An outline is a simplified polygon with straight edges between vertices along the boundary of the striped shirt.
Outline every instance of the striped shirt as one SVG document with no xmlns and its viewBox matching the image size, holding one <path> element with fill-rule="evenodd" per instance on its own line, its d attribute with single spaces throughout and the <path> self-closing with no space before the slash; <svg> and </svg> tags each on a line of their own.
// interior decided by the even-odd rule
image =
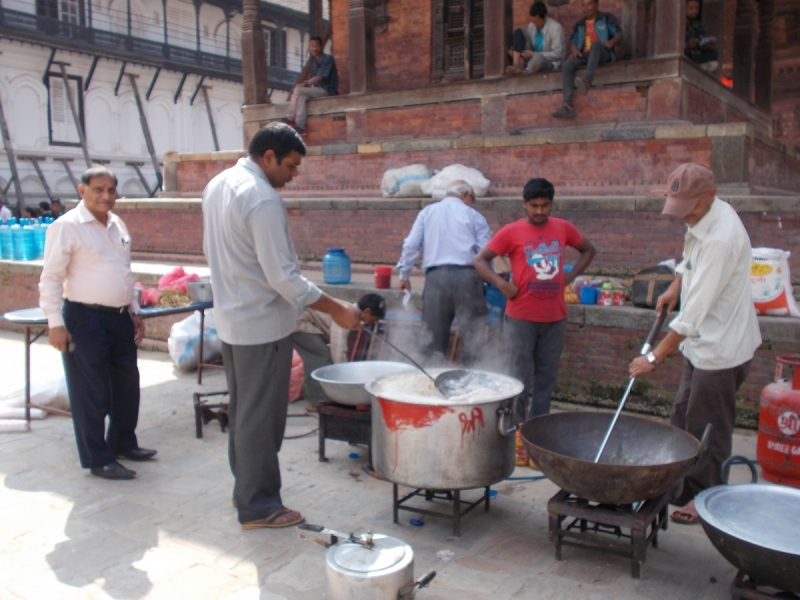
<svg viewBox="0 0 800 600">
<path fill-rule="evenodd" d="M 684 258 L 676 270 L 682 275 L 681 298 L 681 311 L 669 326 L 677 333 L 686 337 L 680 346 L 682 353 L 695 367 L 704 370 L 721 370 L 735 367 L 750 360 L 761 343 L 759 326 L 751 295 L 750 275 L 752 263 L 751 245 L 748 235 L 735 210 L 716 197 L 708 213 L 686 232 Z"/>
</svg>

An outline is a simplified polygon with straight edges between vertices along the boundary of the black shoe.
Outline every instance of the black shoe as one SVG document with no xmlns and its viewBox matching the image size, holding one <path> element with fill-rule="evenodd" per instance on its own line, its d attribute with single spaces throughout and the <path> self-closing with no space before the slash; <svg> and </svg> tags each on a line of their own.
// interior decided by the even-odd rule
<svg viewBox="0 0 800 600">
<path fill-rule="evenodd" d="M 126 468 L 116 461 L 112 461 L 112 462 L 102 467 L 92 468 L 90 470 L 91 474 L 103 478 L 111 480 L 129 480 L 134 478 L 137 472 Z"/>
<path fill-rule="evenodd" d="M 551 114 L 554 118 L 567 119 L 572 119 L 576 118 L 577 114 L 573 109 L 566 105 L 564 105 L 559 109 Z"/>
<path fill-rule="evenodd" d="M 136 448 L 134 449 L 115 452 L 117 457 L 125 458 L 136 461 L 144 461 L 153 458 L 157 453 L 157 451 L 143 448 Z"/>
</svg>

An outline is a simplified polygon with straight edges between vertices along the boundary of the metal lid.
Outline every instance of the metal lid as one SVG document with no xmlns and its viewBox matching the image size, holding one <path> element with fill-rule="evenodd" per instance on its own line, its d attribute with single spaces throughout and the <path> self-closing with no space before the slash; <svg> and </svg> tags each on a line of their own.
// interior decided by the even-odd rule
<svg viewBox="0 0 800 600">
<path fill-rule="evenodd" d="M 738 485 L 721 485 L 704 490 L 695 499 L 695 506 L 701 519 L 712 526 L 738 539 L 776 551 L 800 556 L 800 541 L 795 524 L 800 522 L 800 490 L 778 485 L 758 484 L 740 484 Z"/>
<path fill-rule="evenodd" d="M 373 548 L 367 548 L 362 545 L 351 542 L 341 542 L 332 547 L 331 560 L 338 567 L 344 570 L 359 573 L 369 573 L 389 569 L 399 564 L 405 557 L 410 548 L 403 542 L 397 539 L 379 534 L 375 534 L 373 538 Z"/>
</svg>

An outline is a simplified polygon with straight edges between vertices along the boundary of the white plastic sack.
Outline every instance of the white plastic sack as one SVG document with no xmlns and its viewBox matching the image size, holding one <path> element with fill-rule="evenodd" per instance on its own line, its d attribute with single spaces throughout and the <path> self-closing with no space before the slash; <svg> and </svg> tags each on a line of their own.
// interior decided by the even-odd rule
<svg viewBox="0 0 800 600">
<path fill-rule="evenodd" d="M 199 341 L 200 314 L 197 310 L 187 318 L 172 325 L 168 342 L 168 351 L 179 370 L 186 372 L 197 369 Z M 221 341 L 217 335 L 214 318 L 213 309 L 205 311 L 203 350 L 203 363 L 210 362 L 221 357 Z"/>
<path fill-rule="evenodd" d="M 31 403 L 43 406 L 47 406 L 61 410 L 70 411 L 69 399 L 64 375 L 62 373 L 55 377 L 41 382 L 31 381 Z M 2 411 L 2 418 L 9 418 L 8 410 L 14 408 L 24 409 L 25 397 L 25 389 L 23 385 L 0 399 L 0 411 Z"/>
<path fill-rule="evenodd" d="M 422 164 L 415 164 L 409 166 L 388 170 L 384 173 L 381 184 L 382 197 L 421 197 L 425 195 L 422 190 L 422 185 L 432 177 L 433 173 L 428 167 Z"/>
<path fill-rule="evenodd" d="M 425 195 L 433 197 L 435 199 L 440 199 L 444 197 L 448 186 L 453 182 L 459 180 L 465 181 L 471 185 L 475 193 L 475 197 L 483 197 L 487 195 L 490 184 L 490 182 L 479 170 L 459 164 L 455 164 L 446 167 L 437 173 L 431 178 L 423 182 L 422 189 Z"/>
<path fill-rule="evenodd" d="M 800 317 L 800 311 L 793 296 L 788 258 L 791 252 L 778 249 L 768 248 L 753 248 L 752 253 L 753 261 L 751 271 L 751 293 L 757 313 L 761 315 Z"/>
</svg>

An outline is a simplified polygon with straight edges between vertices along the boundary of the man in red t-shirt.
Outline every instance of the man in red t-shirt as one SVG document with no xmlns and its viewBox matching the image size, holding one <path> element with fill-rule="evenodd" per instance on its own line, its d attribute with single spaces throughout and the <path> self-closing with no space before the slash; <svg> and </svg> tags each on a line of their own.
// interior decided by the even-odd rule
<svg viewBox="0 0 800 600">
<path fill-rule="evenodd" d="M 562 219 L 550 217 L 555 192 L 553 184 L 542 178 L 533 178 L 526 184 L 523 192 L 524 206 L 527 216 L 500 229 L 472 262 L 484 280 L 500 289 L 508 299 L 504 329 L 509 373 L 525 384 L 517 416 L 520 421 L 539 415 L 549 413 L 551 398 L 556 383 L 559 360 L 563 349 L 567 319 L 567 311 L 564 295 L 564 287 L 584 271 L 596 255 L 596 248 L 572 224 Z M 508 255 L 511 261 L 513 280 L 507 281 L 492 271 L 490 262 L 494 257 Z M 570 273 L 563 273 L 564 252 L 567 246 L 575 247 L 581 255 Z M 530 402 L 531 367 L 534 372 L 533 401 Z"/>
</svg>

